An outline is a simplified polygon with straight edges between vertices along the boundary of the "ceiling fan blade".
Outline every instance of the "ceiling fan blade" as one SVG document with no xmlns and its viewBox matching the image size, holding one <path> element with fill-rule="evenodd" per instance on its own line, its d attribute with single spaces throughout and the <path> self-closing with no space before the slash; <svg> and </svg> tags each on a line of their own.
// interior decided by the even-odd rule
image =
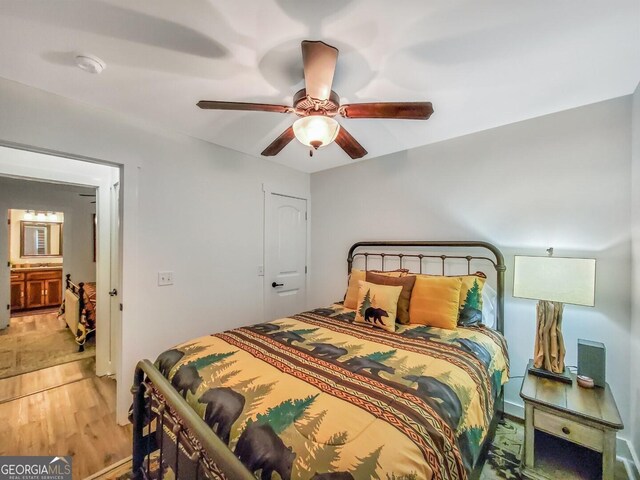
<svg viewBox="0 0 640 480">
<path fill-rule="evenodd" d="M 200 100 L 196 105 L 202 109 L 232 110 L 249 111 L 261 111 L 281 113 L 288 113 L 292 111 L 291 107 L 281 105 L 254 103 L 237 102 L 215 101 Z"/>
<path fill-rule="evenodd" d="M 84 197 L 96 197 L 96 195 L 94 194 L 84 194 L 80 193 L 77 195 Z"/>
<path fill-rule="evenodd" d="M 352 159 L 356 159 L 361 158 L 368 153 L 356 139 L 342 126 L 341 126 L 338 134 L 335 141 Z"/>
<path fill-rule="evenodd" d="M 397 119 L 427 120 L 433 112 L 433 108 L 431 102 L 379 102 L 377 103 L 368 103 L 350 104 L 342 105 L 340 109 L 343 116 L 347 118 L 374 118 Z"/>
<path fill-rule="evenodd" d="M 316 99 L 325 100 L 329 98 L 336 66 L 338 54 L 338 49 L 321 41 L 310 41 L 304 40 L 301 45 L 304 68 L 304 72 L 306 91 L 307 95 Z"/>
<path fill-rule="evenodd" d="M 264 156 L 274 156 L 278 154 L 294 137 L 294 132 L 292 126 L 287 129 L 266 148 L 261 154 Z"/>
</svg>

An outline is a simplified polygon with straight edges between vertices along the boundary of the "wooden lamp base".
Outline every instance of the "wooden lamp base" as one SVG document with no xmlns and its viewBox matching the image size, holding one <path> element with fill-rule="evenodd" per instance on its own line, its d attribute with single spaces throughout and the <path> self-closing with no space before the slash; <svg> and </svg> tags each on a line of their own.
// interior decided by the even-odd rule
<svg viewBox="0 0 640 480">
<path fill-rule="evenodd" d="M 537 319 L 534 360 L 529 363 L 528 372 L 534 375 L 558 381 L 572 385 L 572 378 L 564 365 L 565 349 L 562 332 L 562 321 L 563 303 L 540 300 L 537 306 Z M 534 364 L 541 365 L 535 368 Z"/>
</svg>

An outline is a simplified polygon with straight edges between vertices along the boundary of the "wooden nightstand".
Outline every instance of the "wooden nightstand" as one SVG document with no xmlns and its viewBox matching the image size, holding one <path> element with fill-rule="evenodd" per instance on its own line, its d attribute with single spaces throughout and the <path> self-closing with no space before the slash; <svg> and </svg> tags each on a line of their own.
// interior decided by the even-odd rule
<svg viewBox="0 0 640 480">
<path fill-rule="evenodd" d="M 602 465 L 603 479 L 612 480 L 614 476 L 614 466 L 616 458 L 616 431 L 624 427 L 608 383 L 605 388 L 586 389 L 577 385 L 574 374 L 572 374 L 573 381 L 571 385 L 525 373 L 520 393 L 525 405 L 525 446 L 522 461 L 522 476 L 536 479 L 545 477 L 537 474 L 534 468 L 535 448 L 534 444 L 535 430 L 539 430 L 598 452 L 602 452 Z"/>
</svg>

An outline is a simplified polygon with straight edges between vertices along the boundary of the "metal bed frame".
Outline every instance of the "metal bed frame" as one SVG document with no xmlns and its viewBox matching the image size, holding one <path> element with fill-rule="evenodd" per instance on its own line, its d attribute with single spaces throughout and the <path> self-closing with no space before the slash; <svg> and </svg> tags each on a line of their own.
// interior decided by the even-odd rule
<svg viewBox="0 0 640 480">
<path fill-rule="evenodd" d="M 142 360 L 137 365 L 132 389 L 133 399 L 133 446 L 132 471 L 134 479 L 163 478 L 163 465 L 171 465 L 176 479 L 255 480 L 255 476 L 246 468 L 227 446 L 207 425 L 204 421 L 149 360 Z M 400 268 L 409 259 L 417 259 L 422 274 L 424 259 L 440 261 L 444 276 L 446 260 L 467 261 L 467 272 L 471 274 L 471 261 L 488 261 L 495 269 L 497 280 L 497 308 L 496 329 L 504 334 L 504 277 L 506 269 L 503 256 L 499 250 L 490 243 L 470 241 L 371 241 L 355 243 L 349 250 L 347 261 L 350 274 L 355 259 L 363 256 L 366 270 L 371 257 L 379 259 L 383 270 L 388 259 L 397 259 Z M 504 392 L 502 387 L 495 402 L 495 410 L 480 454 L 468 477 L 474 480 L 479 478 L 498 424 L 504 420 Z M 485 255 L 434 254 L 414 253 L 420 249 L 461 250 L 482 249 L 492 254 L 493 259 Z M 361 251 L 365 248 L 371 248 L 376 251 Z M 411 249 L 408 253 L 402 252 L 402 248 Z"/>
<path fill-rule="evenodd" d="M 81 320 L 87 320 L 87 314 L 85 298 L 85 282 L 80 282 L 77 284 L 71 281 L 71 274 L 66 274 L 66 286 L 65 291 L 69 290 L 78 297 L 79 309 L 78 327 L 81 323 Z M 78 351 L 83 352 L 85 348 L 84 346 L 89 336 L 95 335 L 95 328 L 84 331 L 77 327 L 77 331 L 73 333 L 78 344 Z M 63 296 L 63 302 L 60 307 L 58 314 L 58 317 L 66 313 L 66 303 L 64 300 L 64 293 Z M 68 323 L 66 328 L 69 328 Z M 95 322 L 95 319 L 91 319 Z"/>
</svg>

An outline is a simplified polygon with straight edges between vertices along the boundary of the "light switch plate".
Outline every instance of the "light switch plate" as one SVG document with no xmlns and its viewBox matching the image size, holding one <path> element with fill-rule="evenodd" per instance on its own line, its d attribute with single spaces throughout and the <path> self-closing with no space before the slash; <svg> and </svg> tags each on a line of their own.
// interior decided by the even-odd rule
<svg viewBox="0 0 640 480">
<path fill-rule="evenodd" d="M 164 286 L 173 285 L 173 272 L 169 271 L 164 271 L 162 272 L 158 272 L 158 286 Z"/>
<path fill-rule="evenodd" d="M 261 265 L 259 265 L 257 270 L 258 274 L 258 276 L 264 276 L 264 267 Z"/>
</svg>

